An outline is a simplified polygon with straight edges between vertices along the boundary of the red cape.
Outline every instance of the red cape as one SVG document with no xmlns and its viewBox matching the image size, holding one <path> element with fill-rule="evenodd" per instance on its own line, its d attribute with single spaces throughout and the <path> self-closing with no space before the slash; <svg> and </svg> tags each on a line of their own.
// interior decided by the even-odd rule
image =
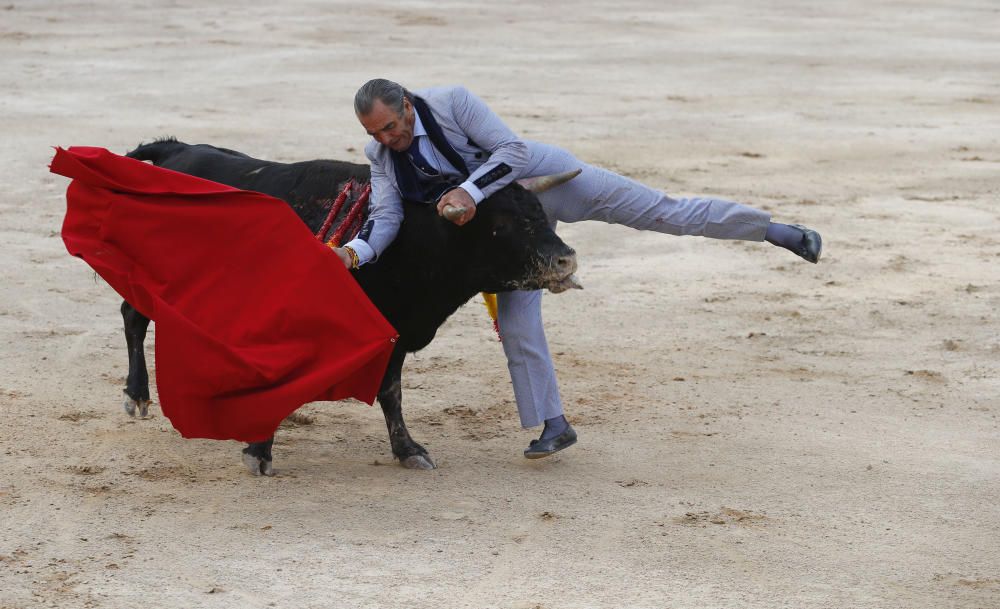
<svg viewBox="0 0 1000 609">
<path fill-rule="evenodd" d="M 70 254 L 81 257 L 136 309 L 156 322 L 156 379 L 162 411 L 184 437 L 260 441 L 271 437 L 283 418 L 306 402 L 353 397 L 372 404 L 398 334 L 375 308 L 340 261 L 281 200 L 157 167 L 92 146 L 57 150 L 50 171 L 73 179 L 67 191 L 67 211 L 61 234 Z"/>
</svg>

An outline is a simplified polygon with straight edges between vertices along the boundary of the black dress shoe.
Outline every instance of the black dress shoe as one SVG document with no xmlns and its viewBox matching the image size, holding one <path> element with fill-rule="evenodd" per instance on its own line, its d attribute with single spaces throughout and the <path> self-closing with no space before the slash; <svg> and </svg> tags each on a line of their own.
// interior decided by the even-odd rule
<svg viewBox="0 0 1000 609">
<path fill-rule="evenodd" d="M 546 439 L 531 440 L 528 448 L 524 452 L 524 456 L 529 459 L 535 459 L 544 458 L 571 446 L 577 442 L 577 434 L 571 425 L 567 425 L 567 428 L 560 434 L 554 437 Z"/>
<path fill-rule="evenodd" d="M 797 224 L 792 226 L 799 229 L 803 232 L 802 239 L 798 247 L 792 251 L 804 259 L 812 263 L 817 263 L 821 255 L 822 249 L 822 238 L 818 232 Z"/>
</svg>

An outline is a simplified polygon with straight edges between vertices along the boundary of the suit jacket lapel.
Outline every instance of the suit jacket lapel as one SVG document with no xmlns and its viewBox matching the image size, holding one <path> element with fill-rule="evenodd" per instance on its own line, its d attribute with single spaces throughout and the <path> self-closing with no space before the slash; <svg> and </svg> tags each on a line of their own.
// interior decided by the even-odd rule
<svg viewBox="0 0 1000 609">
<path fill-rule="evenodd" d="M 420 118 L 432 143 L 463 176 L 468 177 L 469 172 L 463 159 L 449 144 L 426 102 L 422 98 L 414 96 L 412 100 L 413 105 Z M 427 200 L 416 174 L 416 171 L 406 154 L 389 149 L 398 186 L 403 199 L 422 203 Z"/>
<path fill-rule="evenodd" d="M 431 141 L 434 145 L 447 159 L 450 163 L 466 177 L 469 177 L 469 171 L 464 161 L 459 154 L 455 151 L 447 140 L 435 119 L 428 105 L 422 98 L 414 96 L 412 102 L 421 119 Z"/>
</svg>

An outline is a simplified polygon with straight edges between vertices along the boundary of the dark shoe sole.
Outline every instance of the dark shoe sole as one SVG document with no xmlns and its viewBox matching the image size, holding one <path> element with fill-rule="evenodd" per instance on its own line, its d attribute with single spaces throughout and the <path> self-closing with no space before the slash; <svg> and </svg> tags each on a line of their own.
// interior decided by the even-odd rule
<svg viewBox="0 0 1000 609">
<path fill-rule="evenodd" d="M 523 452 L 526 459 L 539 459 L 544 458 L 570 447 L 577 443 L 577 438 L 574 438 L 556 447 L 554 447 L 550 450 L 534 450 L 530 447 Z"/>
</svg>

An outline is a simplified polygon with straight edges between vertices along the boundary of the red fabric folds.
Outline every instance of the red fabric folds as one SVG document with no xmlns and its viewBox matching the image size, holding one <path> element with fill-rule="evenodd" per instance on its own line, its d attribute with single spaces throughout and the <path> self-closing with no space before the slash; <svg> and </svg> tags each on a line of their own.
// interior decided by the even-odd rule
<svg viewBox="0 0 1000 609">
<path fill-rule="evenodd" d="M 398 334 L 376 309 L 337 257 L 322 244 L 283 201 L 258 193 L 244 191 L 120 156 L 99 147 L 57 148 L 50 171 L 70 178 L 62 236 L 69 253 L 82 258 L 137 310 L 156 322 L 156 377 L 161 409 L 183 437 L 260 441 L 271 437 L 283 418 L 308 401 L 354 398 L 372 404 Z"/>
</svg>

